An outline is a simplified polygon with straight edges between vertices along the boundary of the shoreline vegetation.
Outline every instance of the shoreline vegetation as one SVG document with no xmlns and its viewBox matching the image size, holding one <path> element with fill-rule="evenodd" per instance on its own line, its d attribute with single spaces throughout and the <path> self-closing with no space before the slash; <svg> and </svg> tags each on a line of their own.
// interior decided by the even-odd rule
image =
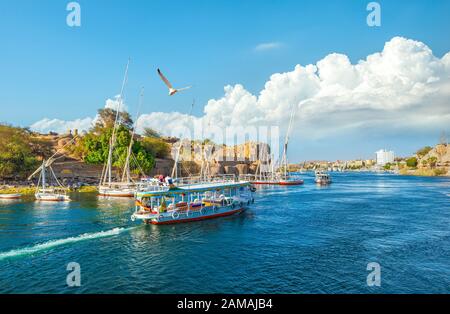
<svg viewBox="0 0 450 314">
<path fill-rule="evenodd" d="M 28 181 L 27 177 L 44 160 L 59 150 L 61 155 L 54 164 L 56 174 L 70 192 L 88 193 L 97 191 L 97 186 L 102 168 L 108 156 L 108 145 L 117 111 L 110 109 L 99 109 L 97 122 L 89 131 L 78 134 L 77 130 L 69 130 L 67 134 L 60 135 L 55 133 L 42 134 L 23 128 L 0 124 L 0 194 L 20 193 L 24 195 L 31 195 L 35 193 L 36 180 Z M 312 161 L 289 165 L 289 171 L 312 171 L 316 170 L 335 171 L 363 171 L 392 172 L 400 175 L 421 176 L 450 176 L 450 145 L 446 140 L 433 147 L 427 146 L 418 150 L 412 157 L 396 158 L 394 162 L 379 166 L 374 160 L 330 161 Z M 235 146 L 217 145 L 206 138 L 204 141 L 190 141 L 192 147 L 180 154 L 180 176 L 194 175 L 200 171 L 201 165 L 198 160 L 202 159 L 199 154 L 208 147 L 214 146 L 211 165 L 211 175 L 220 174 L 253 174 L 258 165 L 252 152 L 271 150 L 266 143 L 246 142 Z M 179 139 L 163 137 L 157 130 L 146 129 L 142 135 L 134 134 L 132 149 L 135 161 L 130 165 L 132 174 L 136 177 L 139 170 L 151 176 L 162 174 L 170 175 L 174 162 L 172 156 Z M 131 138 L 133 121 L 127 112 L 120 112 L 122 123 L 117 132 L 117 139 L 114 169 L 118 173 L 123 166 Z M 235 161 L 220 162 L 220 156 L 227 156 L 234 155 Z M 74 141 L 70 146 L 65 146 L 69 141 Z"/>
<path fill-rule="evenodd" d="M 30 196 L 35 194 L 36 192 L 36 187 L 24 186 L 9 186 L 5 187 L 0 187 L 0 194 L 21 194 L 24 196 Z M 83 186 L 77 189 L 73 189 L 67 188 L 67 192 L 72 193 L 92 193 L 97 192 L 97 186 Z"/>
</svg>

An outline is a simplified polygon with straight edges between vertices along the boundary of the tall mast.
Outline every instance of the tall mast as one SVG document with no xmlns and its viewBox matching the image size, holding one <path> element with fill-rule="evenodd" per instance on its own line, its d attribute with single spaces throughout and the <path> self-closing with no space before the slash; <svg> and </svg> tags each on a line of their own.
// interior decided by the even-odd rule
<svg viewBox="0 0 450 314">
<path fill-rule="evenodd" d="M 180 154 L 181 149 L 183 145 L 182 144 L 183 140 L 181 140 L 177 150 L 176 151 L 175 159 L 173 169 L 172 167 L 171 177 L 173 178 L 177 178 L 178 176 L 178 165 Z M 189 116 L 191 116 L 195 103 L 195 98 L 194 98 L 189 112 Z M 174 146 L 176 144 L 175 142 Z"/>
<path fill-rule="evenodd" d="M 118 96 L 118 102 L 115 119 L 112 135 L 110 141 L 108 156 L 107 164 L 107 168 L 105 174 L 104 182 L 103 183 L 108 179 L 108 183 L 111 184 L 112 172 L 112 154 L 116 139 L 116 132 L 118 125 L 119 115 L 121 107 L 123 96 L 124 88 L 127 81 L 129 64 L 130 64 L 130 59 L 128 59 L 123 80 L 122 82 L 120 94 Z"/>
<path fill-rule="evenodd" d="M 284 173 L 285 179 L 287 176 L 287 169 L 288 165 L 287 156 L 287 152 L 289 139 L 289 135 L 291 130 L 295 114 L 296 110 L 295 112 L 296 107 L 297 106 L 293 105 L 292 110 L 290 117 L 288 128 L 286 134 L 283 152 L 283 158 L 282 162 L 284 169 Z"/>
<path fill-rule="evenodd" d="M 182 143 L 180 142 L 179 146 L 177 148 L 175 158 L 174 165 L 172 169 L 171 176 L 173 178 L 178 178 L 178 163 L 180 154 L 181 146 L 182 148 Z M 175 142 L 174 146 L 176 144 Z"/>
<path fill-rule="evenodd" d="M 138 109 L 137 108 L 136 118 L 131 135 L 130 143 L 128 149 L 127 155 L 123 171 L 122 177 L 122 181 L 123 183 L 126 175 L 126 182 L 129 183 L 130 181 L 130 166 L 129 168 L 130 161 L 130 157 L 132 152 L 133 138 L 134 140 L 135 131 L 137 126 L 137 122 L 139 115 L 140 109 L 142 105 L 143 93 L 144 93 L 144 89 L 142 86 L 139 98 Z"/>
<path fill-rule="evenodd" d="M 45 189 L 46 183 L 46 167 L 45 162 L 46 162 L 44 158 L 42 166 L 42 179 L 43 189 Z"/>
</svg>

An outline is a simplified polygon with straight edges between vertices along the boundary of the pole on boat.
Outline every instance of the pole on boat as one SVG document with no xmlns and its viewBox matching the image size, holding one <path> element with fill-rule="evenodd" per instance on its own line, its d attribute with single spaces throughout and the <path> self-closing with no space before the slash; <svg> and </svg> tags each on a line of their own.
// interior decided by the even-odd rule
<svg viewBox="0 0 450 314">
<path fill-rule="evenodd" d="M 118 127 L 118 123 L 123 96 L 124 89 L 127 81 L 128 75 L 128 71 L 130 62 L 130 58 L 129 57 L 126 67 L 124 76 L 121 87 L 120 93 L 117 97 L 118 101 L 115 119 L 113 130 L 110 141 L 110 145 L 108 155 L 107 166 L 107 170 L 105 174 L 105 179 L 108 178 L 108 184 L 111 185 L 112 171 L 112 154 L 116 139 L 116 132 Z"/>
<path fill-rule="evenodd" d="M 42 180 L 43 188 L 45 191 L 46 181 L 46 164 L 45 164 L 46 162 L 44 158 L 42 166 Z"/>
<path fill-rule="evenodd" d="M 128 148 L 127 155 L 123 171 L 122 177 L 122 181 L 123 183 L 126 175 L 126 177 L 127 181 L 125 182 L 129 183 L 131 178 L 130 175 L 130 166 L 129 168 L 130 160 L 130 156 L 132 152 L 132 148 L 135 132 L 137 126 L 137 122 L 142 104 L 142 101 L 144 93 L 144 89 L 142 86 L 139 98 L 138 109 L 137 108 L 136 118 L 131 135 L 130 143 Z"/>
<path fill-rule="evenodd" d="M 284 176 L 286 180 L 287 178 L 287 169 L 288 165 L 287 156 L 287 151 L 288 147 L 289 137 L 293 122 L 296 111 L 296 107 L 297 106 L 293 105 L 289 121 L 288 128 L 286 134 L 283 152 L 283 156 L 282 161 L 284 169 Z"/>
</svg>

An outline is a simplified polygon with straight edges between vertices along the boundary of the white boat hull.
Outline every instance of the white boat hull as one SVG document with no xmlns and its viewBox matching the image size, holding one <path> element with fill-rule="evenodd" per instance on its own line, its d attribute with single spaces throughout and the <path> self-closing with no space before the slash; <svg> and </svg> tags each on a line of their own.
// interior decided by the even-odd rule
<svg viewBox="0 0 450 314">
<path fill-rule="evenodd" d="M 61 194 L 43 193 L 36 193 L 35 196 L 37 201 L 50 201 L 57 202 L 70 201 L 70 197 L 66 195 Z"/>
<path fill-rule="evenodd" d="M 0 194 L 0 199 L 18 199 L 22 197 L 22 194 L 18 193 L 14 194 Z"/>
<path fill-rule="evenodd" d="M 134 197 L 134 195 L 136 191 L 136 189 L 132 188 L 127 188 L 121 189 L 105 187 L 99 187 L 99 195 L 101 196 L 120 197 Z"/>
<path fill-rule="evenodd" d="M 222 217 L 228 216 L 240 213 L 244 211 L 250 203 L 250 200 L 248 204 L 237 204 L 225 206 L 213 206 L 203 207 L 199 209 L 188 210 L 184 211 L 170 211 L 157 214 L 153 213 L 134 213 L 132 216 L 132 220 L 139 219 L 144 221 L 145 223 L 157 225 L 181 223 L 197 221 Z"/>
</svg>

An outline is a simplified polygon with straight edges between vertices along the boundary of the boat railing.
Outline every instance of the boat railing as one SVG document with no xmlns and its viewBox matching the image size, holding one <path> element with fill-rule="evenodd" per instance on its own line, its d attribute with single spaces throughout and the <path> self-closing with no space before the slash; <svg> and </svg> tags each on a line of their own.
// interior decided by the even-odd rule
<svg viewBox="0 0 450 314">
<path fill-rule="evenodd" d="M 162 192 L 167 191 L 171 188 L 168 184 L 160 182 L 154 181 L 149 181 L 147 182 L 141 182 L 137 183 L 136 190 L 140 192 Z"/>
<path fill-rule="evenodd" d="M 284 177 L 277 173 L 272 173 L 274 174 L 243 174 L 239 176 L 239 180 L 250 181 L 268 181 L 280 179 Z"/>
<path fill-rule="evenodd" d="M 174 179 L 174 181 L 175 185 L 180 186 L 184 186 L 205 183 L 210 183 L 231 182 L 236 182 L 237 180 L 236 176 L 233 174 L 223 174 L 225 175 L 206 176 L 208 177 L 202 176 L 181 177 Z"/>
</svg>

